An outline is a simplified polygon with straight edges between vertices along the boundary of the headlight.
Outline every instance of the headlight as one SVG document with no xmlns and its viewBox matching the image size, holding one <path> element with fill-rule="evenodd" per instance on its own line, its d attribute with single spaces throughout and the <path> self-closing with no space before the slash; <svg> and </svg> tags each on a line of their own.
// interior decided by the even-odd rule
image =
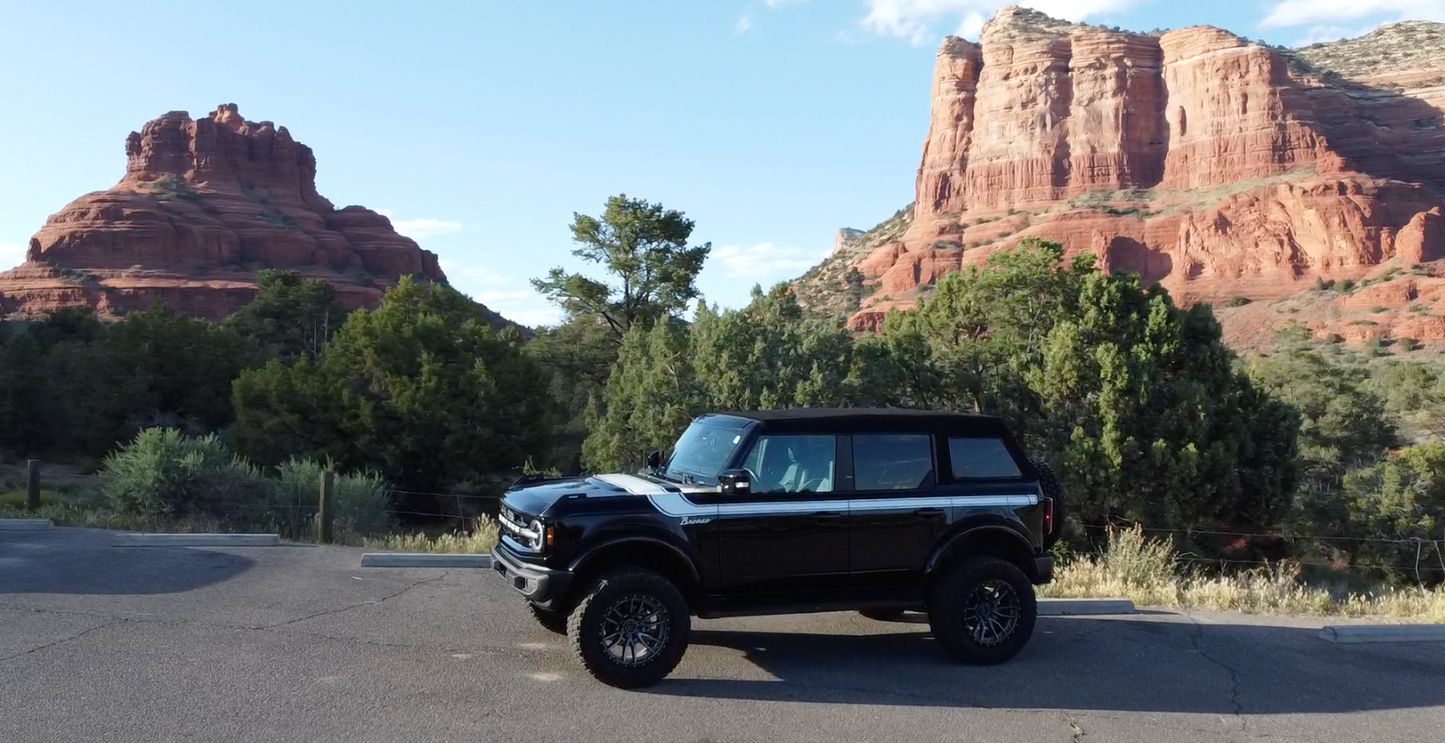
<svg viewBox="0 0 1445 743">
<path fill-rule="evenodd" d="M 543 548 L 545 531 L 544 526 L 539 519 L 533 519 L 528 527 L 531 534 L 529 541 L 532 548 L 539 551 Z"/>
</svg>

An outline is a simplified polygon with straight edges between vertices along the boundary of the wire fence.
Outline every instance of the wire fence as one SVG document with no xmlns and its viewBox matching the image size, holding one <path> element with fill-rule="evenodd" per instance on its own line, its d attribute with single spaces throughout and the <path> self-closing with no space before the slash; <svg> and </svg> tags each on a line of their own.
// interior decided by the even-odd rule
<svg viewBox="0 0 1445 743">
<path fill-rule="evenodd" d="M 1110 523 L 1075 522 L 1076 526 L 1092 530 L 1135 528 L 1148 535 L 1190 538 L 1205 537 L 1288 543 L 1289 556 L 1277 559 L 1258 557 L 1238 548 L 1216 555 L 1182 551 L 1175 554 L 1179 562 L 1225 570 L 1233 568 L 1257 569 L 1293 565 L 1340 573 L 1392 573 L 1420 580 L 1437 571 L 1445 576 L 1445 540 L 1416 536 L 1309 534 L 1286 529 L 1272 532 L 1256 532 L 1216 528 L 1187 528 L 1151 526 L 1129 519 L 1118 519 Z M 518 476 L 497 474 L 474 485 L 471 493 L 383 487 L 381 508 L 397 527 L 424 526 L 467 530 L 496 515 L 496 510 Z M 285 523 L 290 530 L 309 530 L 323 509 L 321 502 L 323 485 L 319 484 L 315 496 L 293 502 L 269 498 L 253 501 L 204 499 L 197 504 L 216 517 L 256 523 Z M 102 478 L 95 474 L 79 475 L 62 471 L 46 473 L 45 492 L 88 494 L 85 500 L 97 503 Z M 1345 554 L 1332 561 L 1311 554 L 1311 547 L 1336 549 Z M 0 493 L 34 485 L 11 480 L 0 483 Z M 493 492 L 473 492 L 482 488 Z M 334 506 L 329 515 L 335 519 Z"/>
</svg>

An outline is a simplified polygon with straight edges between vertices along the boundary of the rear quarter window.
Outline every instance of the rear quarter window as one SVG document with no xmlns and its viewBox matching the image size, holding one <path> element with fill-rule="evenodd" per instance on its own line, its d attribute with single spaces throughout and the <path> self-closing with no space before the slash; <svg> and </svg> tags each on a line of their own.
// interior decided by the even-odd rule
<svg viewBox="0 0 1445 743">
<path fill-rule="evenodd" d="M 952 473 L 954 478 L 962 480 L 983 479 L 1001 479 L 1020 478 L 1023 474 L 1001 438 L 949 438 L 948 442 Z"/>
</svg>

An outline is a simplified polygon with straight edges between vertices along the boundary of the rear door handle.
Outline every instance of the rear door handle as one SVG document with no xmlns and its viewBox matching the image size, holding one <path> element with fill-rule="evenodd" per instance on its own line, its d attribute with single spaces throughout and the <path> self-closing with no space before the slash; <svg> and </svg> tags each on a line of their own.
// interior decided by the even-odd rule
<svg viewBox="0 0 1445 743">
<path fill-rule="evenodd" d="M 815 521 L 826 522 L 836 521 L 842 519 L 843 514 L 838 512 L 822 512 L 812 514 L 812 516 Z"/>
<path fill-rule="evenodd" d="M 915 510 L 915 514 L 923 518 L 935 518 L 944 516 L 945 512 L 943 509 L 929 507 Z"/>
</svg>

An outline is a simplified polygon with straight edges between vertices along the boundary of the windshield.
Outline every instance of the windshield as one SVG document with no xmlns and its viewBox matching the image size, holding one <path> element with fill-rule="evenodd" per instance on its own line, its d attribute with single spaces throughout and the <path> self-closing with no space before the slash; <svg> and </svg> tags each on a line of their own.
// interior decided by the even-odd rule
<svg viewBox="0 0 1445 743">
<path fill-rule="evenodd" d="M 714 483 L 719 473 L 742 440 L 747 421 L 723 419 L 706 419 L 693 422 L 679 438 L 663 472 L 664 477 L 684 482 Z"/>
</svg>

